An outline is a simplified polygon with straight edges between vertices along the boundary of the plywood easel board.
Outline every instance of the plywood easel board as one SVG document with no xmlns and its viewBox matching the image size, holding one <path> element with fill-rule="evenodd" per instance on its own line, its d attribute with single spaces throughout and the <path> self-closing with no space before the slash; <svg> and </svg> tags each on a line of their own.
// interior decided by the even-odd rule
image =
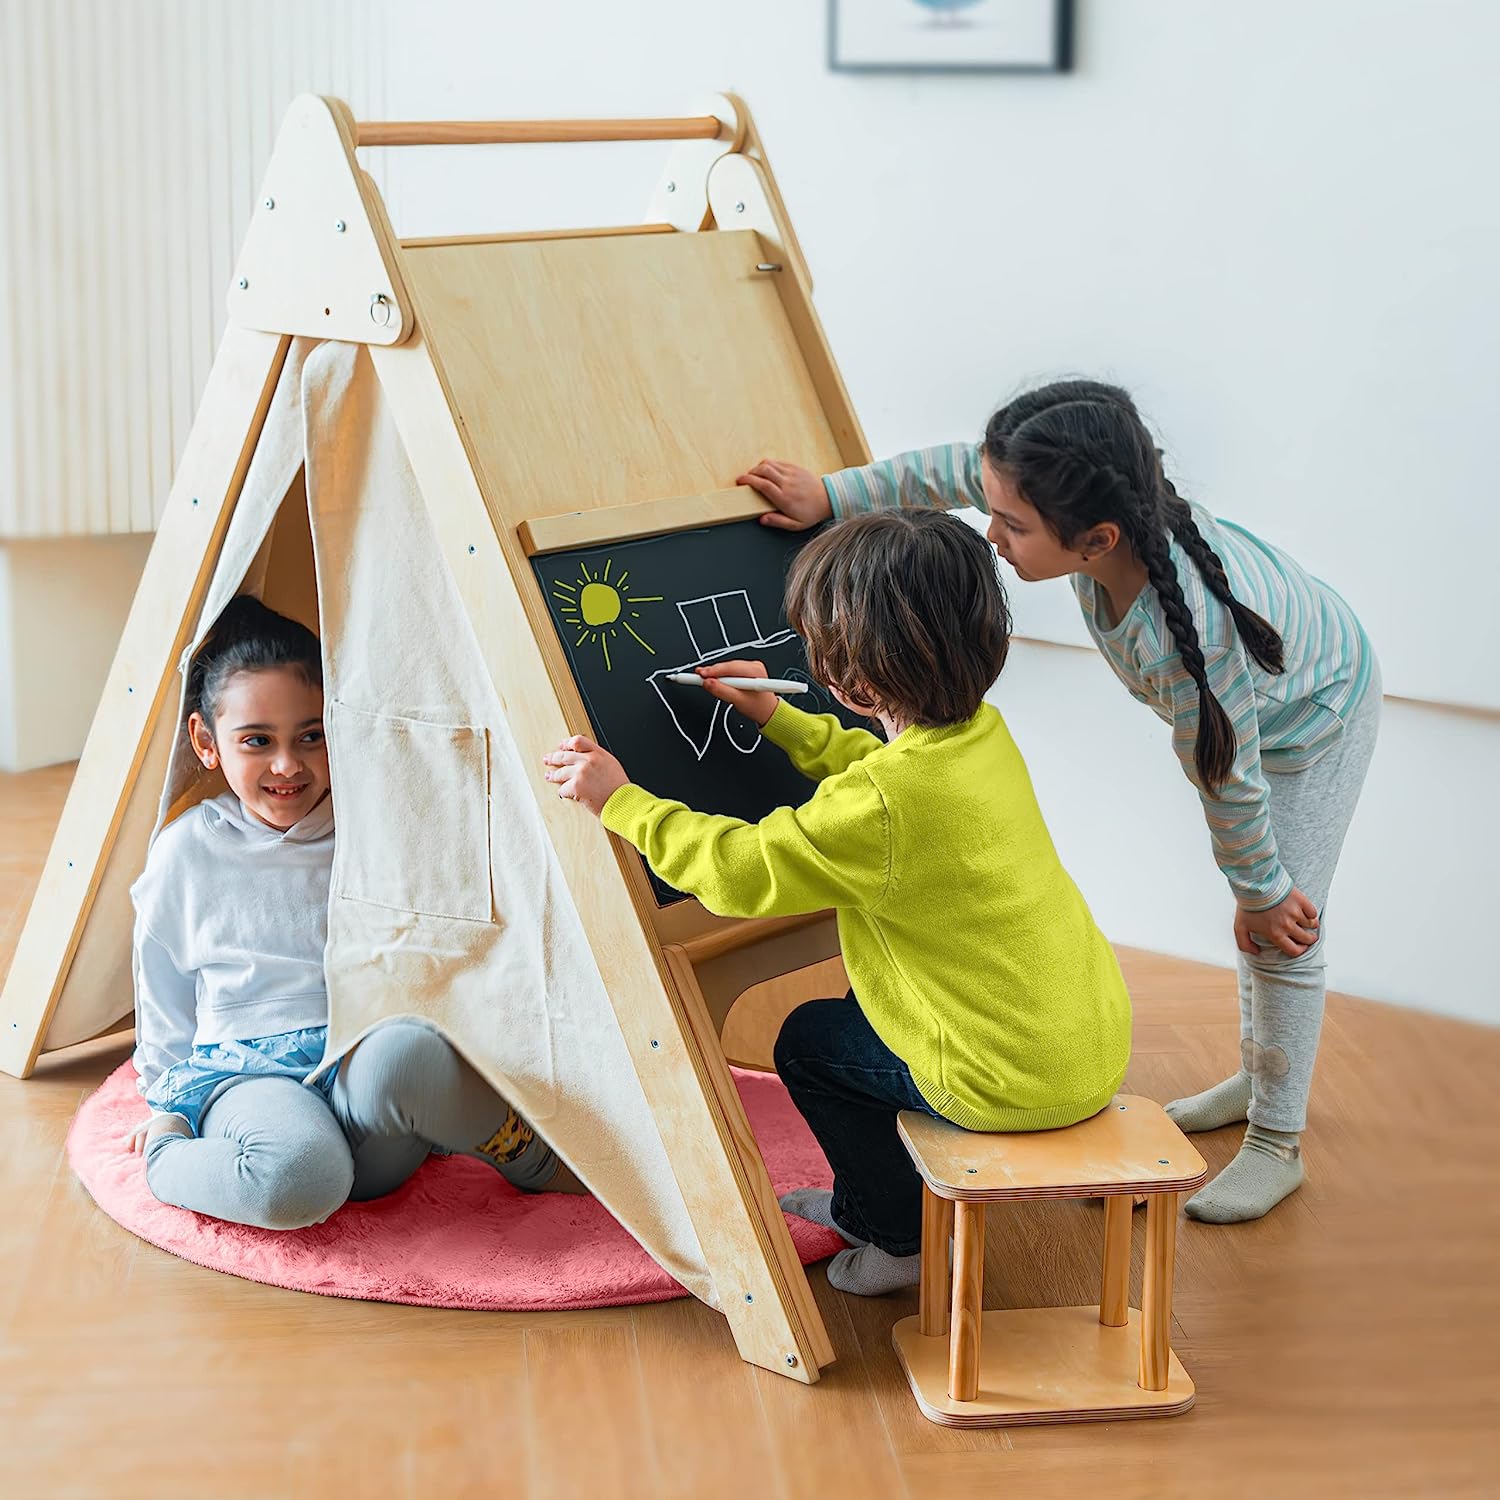
<svg viewBox="0 0 1500 1500">
<path fill-rule="evenodd" d="M 787 270 L 763 271 L 765 265 L 790 263 L 767 242 L 763 212 L 756 227 L 688 233 L 426 244 L 403 251 L 403 268 L 451 405 L 464 413 L 464 439 L 512 575 L 573 733 L 591 726 L 530 559 L 527 529 L 552 531 L 563 518 L 624 507 L 661 505 L 664 498 L 721 495 L 759 457 L 798 452 L 815 469 L 868 460 L 868 452 L 824 342 L 804 281 Z M 657 934 L 675 940 L 711 929 L 718 921 L 691 901 L 660 905 L 633 851 L 616 851 L 636 910 Z M 733 205 L 757 206 L 756 181 L 737 182 Z"/>
<path fill-rule="evenodd" d="M 771 676 L 805 683 L 807 691 L 789 701 L 808 712 L 836 714 L 847 727 L 869 727 L 843 708 L 809 672 L 803 643 L 786 622 L 785 581 L 795 555 L 813 534 L 768 528 L 750 519 L 631 540 L 604 542 L 532 558 L 532 565 L 571 674 L 581 694 L 594 736 L 646 789 L 701 811 L 757 821 L 779 806 L 799 806 L 815 789 L 779 748 L 764 741 L 756 725 L 702 689 L 670 682 L 669 674 L 728 659 L 760 659 Z M 652 874 L 652 890 L 660 905 L 682 899 L 682 894 Z"/>
<path fill-rule="evenodd" d="M 721 490 L 761 457 L 797 453 L 808 466 L 840 467 L 844 458 L 781 300 L 780 273 L 760 273 L 767 252 L 753 231 L 424 246 L 404 254 L 426 326 L 441 352 L 445 378 L 463 410 L 500 528 L 511 534 L 523 521 L 562 513 Z"/>
</svg>

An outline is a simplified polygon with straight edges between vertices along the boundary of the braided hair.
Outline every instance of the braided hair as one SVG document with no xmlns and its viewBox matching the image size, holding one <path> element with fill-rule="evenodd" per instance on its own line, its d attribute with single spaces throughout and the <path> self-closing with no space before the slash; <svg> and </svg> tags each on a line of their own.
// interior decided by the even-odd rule
<svg viewBox="0 0 1500 1500">
<path fill-rule="evenodd" d="M 304 626 L 272 610 L 251 595 L 237 595 L 223 609 L 207 639 L 193 659 L 188 673 L 185 720 L 198 712 L 212 732 L 226 685 L 238 673 L 290 668 L 298 672 L 309 686 L 322 687 L 322 665 L 319 639 Z"/>
<path fill-rule="evenodd" d="M 1247 649 L 1265 670 L 1279 674 L 1284 668 L 1283 642 L 1269 622 L 1234 598 L 1223 564 L 1198 530 L 1189 506 L 1165 477 L 1159 452 L 1129 395 L 1117 387 L 1090 380 L 1056 382 L 1016 398 L 993 414 L 982 443 L 984 457 L 1013 476 L 1021 492 L 1065 547 L 1096 524 L 1114 522 L 1147 572 L 1186 670 L 1198 687 L 1200 716 L 1194 759 L 1201 784 L 1216 793 L 1232 771 L 1238 744 L 1229 718 L 1209 686 L 1202 647 L 1171 556 L 1170 541 L 1174 536 L 1197 568 L 1210 592 L 1226 606 Z"/>
</svg>

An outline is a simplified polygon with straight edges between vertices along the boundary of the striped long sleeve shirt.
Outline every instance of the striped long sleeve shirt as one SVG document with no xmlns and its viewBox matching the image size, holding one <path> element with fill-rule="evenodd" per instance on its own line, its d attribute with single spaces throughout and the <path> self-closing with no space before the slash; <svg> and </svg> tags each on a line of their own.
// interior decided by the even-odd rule
<svg viewBox="0 0 1500 1500">
<path fill-rule="evenodd" d="M 1280 549 L 1194 505 L 1192 514 L 1204 539 L 1221 560 L 1235 598 L 1268 620 L 1283 638 L 1285 671 L 1270 674 L 1246 651 L 1226 606 L 1213 595 L 1186 552 L 1173 540 L 1170 553 L 1203 650 L 1208 684 L 1231 721 L 1238 742 L 1234 764 L 1224 785 L 1212 793 L 1200 781 L 1194 758 L 1199 715 L 1199 690 L 1183 663 L 1155 590 L 1147 586 L 1118 620 L 1112 618 L 1104 592 L 1086 574 L 1071 579 L 1092 638 L 1128 691 L 1171 726 L 1174 751 L 1201 798 L 1218 865 L 1242 908 L 1261 911 L 1285 900 L 1295 883 L 1280 861 L 1269 814 L 1266 774 L 1294 773 L 1316 762 L 1332 745 L 1373 679 L 1376 659 L 1361 624 L 1344 600 Z M 980 481 L 980 450 L 973 444 L 954 444 L 907 453 L 875 464 L 830 474 L 823 480 L 836 517 L 895 506 L 987 509 Z"/>
</svg>

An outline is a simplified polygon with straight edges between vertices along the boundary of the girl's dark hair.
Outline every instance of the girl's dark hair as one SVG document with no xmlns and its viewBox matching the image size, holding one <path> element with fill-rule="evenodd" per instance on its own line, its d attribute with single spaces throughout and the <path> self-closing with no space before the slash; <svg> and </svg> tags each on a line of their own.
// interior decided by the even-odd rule
<svg viewBox="0 0 1500 1500">
<path fill-rule="evenodd" d="M 963 723 L 973 716 L 1002 668 L 1008 651 L 1011 620 L 991 549 L 975 530 L 939 510 L 903 510 L 864 515 L 832 524 L 798 553 L 787 580 L 787 613 L 790 624 L 805 640 L 812 674 L 852 698 L 905 721 L 930 727 Z"/>
<path fill-rule="evenodd" d="M 1127 392 L 1115 386 L 1086 379 L 1057 382 L 1021 395 L 998 410 L 988 422 L 982 446 L 985 458 L 1012 475 L 1021 493 L 1064 546 L 1103 521 L 1114 522 L 1148 572 L 1185 667 L 1198 686 L 1200 714 L 1194 758 L 1201 784 L 1217 793 L 1232 771 L 1237 745 L 1230 719 L 1209 687 L 1201 645 L 1170 554 L 1169 532 L 1192 560 L 1210 591 L 1226 606 L 1248 651 L 1267 672 L 1284 671 L 1283 642 L 1269 622 L 1234 598 L 1222 562 L 1199 532 L 1190 508 L 1163 473 L 1161 455 Z"/>
<path fill-rule="evenodd" d="M 322 663 L 319 639 L 304 626 L 272 610 L 251 595 L 236 595 L 221 612 L 210 634 L 193 659 L 188 676 L 185 718 L 198 711 L 212 731 L 226 685 L 238 673 L 283 668 L 297 670 L 308 685 L 322 689 Z"/>
</svg>

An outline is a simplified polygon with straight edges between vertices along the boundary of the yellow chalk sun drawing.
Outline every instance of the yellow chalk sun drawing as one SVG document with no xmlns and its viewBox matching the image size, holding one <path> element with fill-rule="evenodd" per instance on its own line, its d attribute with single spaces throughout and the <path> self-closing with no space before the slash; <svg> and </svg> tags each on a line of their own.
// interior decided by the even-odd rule
<svg viewBox="0 0 1500 1500">
<path fill-rule="evenodd" d="M 663 596 L 638 596 L 625 593 L 629 572 L 625 571 L 611 582 L 612 559 L 606 559 L 601 572 L 591 573 L 586 565 L 580 564 L 579 577 L 572 583 L 553 581 L 553 595 L 562 602 L 559 613 L 567 624 L 578 633 L 574 648 L 597 642 L 601 647 L 606 671 L 612 671 L 609 643 L 623 630 L 650 654 L 655 656 L 655 650 L 629 622 L 641 618 L 639 611 L 629 606 L 662 601 Z"/>
</svg>

